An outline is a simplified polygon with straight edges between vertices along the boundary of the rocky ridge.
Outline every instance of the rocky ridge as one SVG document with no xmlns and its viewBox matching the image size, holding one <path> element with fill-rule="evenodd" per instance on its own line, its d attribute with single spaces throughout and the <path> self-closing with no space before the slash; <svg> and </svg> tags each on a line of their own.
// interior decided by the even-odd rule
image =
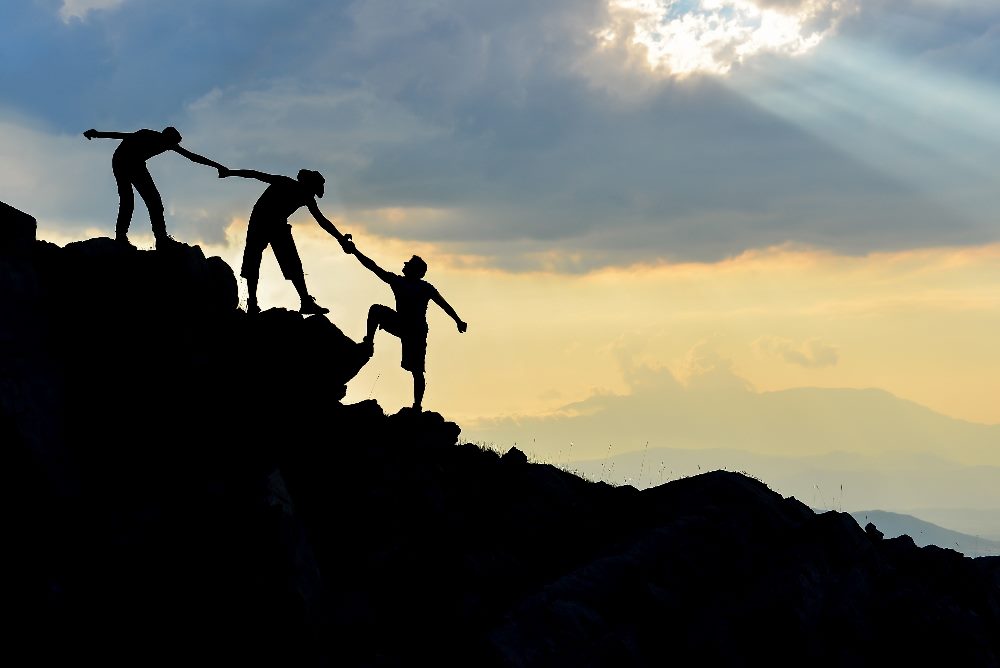
<svg viewBox="0 0 1000 668">
<path fill-rule="evenodd" d="M 860 666 L 904 662 L 1000 666 L 1000 558 L 969 559 L 947 549 L 916 546 L 905 537 L 885 541 L 873 525 L 864 530 L 846 513 L 818 513 L 746 476 L 717 471 L 644 490 L 589 482 L 557 468 L 531 462 L 515 448 L 503 454 L 460 441 L 460 428 L 434 413 L 386 415 L 374 400 L 344 406 L 344 387 L 365 362 L 362 350 L 326 318 L 273 309 L 253 319 L 237 308 L 236 280 L 227 264 L 187 245 L 165 252 L 132 250 L 102 237 L 60 247 L 35 239 L 33 218 L 0 206 L 0 450 L 5 458 L 6 596 L 11 638 L 41 664 L 96 659 L 107 665 L 201 664 L 352 665 L 642 666 L 667 664 Z"/>
</svg>

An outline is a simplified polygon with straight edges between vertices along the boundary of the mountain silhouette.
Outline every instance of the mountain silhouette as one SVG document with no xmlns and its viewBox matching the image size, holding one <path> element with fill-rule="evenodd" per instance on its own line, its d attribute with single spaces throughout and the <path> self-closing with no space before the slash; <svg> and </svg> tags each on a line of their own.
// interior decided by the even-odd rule
<svg viewBox="0 0 1000 668">
<path fill-rule="evenodd" d="M 917 546 L 908 538 L 884 539 L 874 525 L 863 530 L 848 513 L 818 513 L 744 475 L 715 471 L 643 490 L 589 482 L 552 466 L 532 463 L 517 448 L 501 454 L 459 440 L 460 428 L 435 413 L 406 410 L 387 416 L 374 401 L 343 405 L 344 387 L 365 361 L 365 351 L 325 317 L 272 309 L 251 318 L 238 308 L 235 275 L 226 263 L 184 243 L 159 251 L 139 251 L 102 237 L 60 247 L 34 239 L 34 219 L 3 207 L 0 212 L 0 433 L 4 461 L 6 651 L 44 665 L 99 661 L 102 665 L 615 666 L 681 664 L 859 666 L 904 662 L 1000 666 L 1000 558 L 968 559 L 951 550 Z"/>
<path fill-rule="evenodd" d="M 851 514 L 859 524 L 874 523 L 887 536 L 893 537 L 907 535 L 919 546 L 935 545 L 953 549 L 969 556 L 1000 556 L 1000 542 L 951 530 L 910 515 L 879 510 L 852 511 Z"/>
<path fill-rule="evenodd" d="M 1000 467 L 961 465 L 941 457 L 917 452 L 907 453 L 869 454 L 834 452 L 818 455 L 804 454 L 800 456 L 762 454 L 734 447 L 723 449 L 705 447 L 657 448 L 651 446 L 638 451 L 616 454 L 598 459 L 568 461 L 562 466 L 589 479 L 615 484 L 629 484 L 642 489 L 705 471 L 720 469 L 741 472 L 759 479 L 783 496 L 793 496 L 815 508 L 855 511 L 873 508 L 910 515 L 983 539 L 1000 540 Z M 950 548 L 953 542 L 937 543 Z"/>
</svg>

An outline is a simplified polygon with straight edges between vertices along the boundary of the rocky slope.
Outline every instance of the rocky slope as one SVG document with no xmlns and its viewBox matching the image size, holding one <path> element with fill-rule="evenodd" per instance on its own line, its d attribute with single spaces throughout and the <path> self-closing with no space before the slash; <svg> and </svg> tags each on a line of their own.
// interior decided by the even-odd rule
<svg viewBox="0 0 1000 668">
<path fill-rule="evenodd" d="M 98 660 L 106 665 L 204 664 L 353 665 L 643 666 L 696 660 L 712 665 L 868 665 L 905 661 L 1000 666 L 1000 558 L 975 559 L 862 530 L 848 514 L 819 514 L 739 474 L 713 472 L 644 491 L 589 482 L 550 466 L 531 463 L 516 449 L 501 455 L 459 441 L 460 428 L 434 413 L 385 415 L 375 402 L 341 405 L 345 384 L 365 362 L 356 345 L 327 320 L 274 309 L 252 319 L 237 308 L 236 280 L 227 264 L 186 245 L 171 252 L 135 251 L 100 238 L 59 247 L 34 239 L 34 220 L 5 208 L 0 210 L 0 448 L 4 458 L 5 596 L 11 649 L 25 650 L 39 664 Z"/>
</svg>

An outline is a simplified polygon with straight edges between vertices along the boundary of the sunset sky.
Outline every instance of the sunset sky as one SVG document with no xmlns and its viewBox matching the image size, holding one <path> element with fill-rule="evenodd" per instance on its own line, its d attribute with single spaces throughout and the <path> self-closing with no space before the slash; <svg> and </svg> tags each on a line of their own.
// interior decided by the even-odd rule
<svg viewBox="0 0 1000 668">
<path fill-rule="evenodd" d="M 645 447 L 719 447 L 792 457 L 843 451 L 865 455 L 877 441 L 893 452 L 930 453 L 965 466 L 1000 467 L 1000 4 L 993 0 L 310 0 L 18 0 L 0 5 L 0 199 L 37 217 L 40 238 L 57 243 L 113 234 L 117 198 L 110 163 L 117 141 L 83 139 L 82 131 L 178 127 L 185 147 L 230 166 L 292 175 L 305 166 L 328 178 L 321 209 L 373 259 L 395 272 L 413 252 L 427 259 L 433 282 L 470 326 L 465 336 L 432 304 L 426 406 L 462 424 L 466 438 L 522 447 L 544 462 L 600 457 Z M 166 204 L 168 231 L 238 266 L 251 207 L 264 186 L 251 180 L 217 178 L 214 171 L 169 153 L 148 163 Z M 360 340 L 369 303 L 391 303 L 391 293 L 301 212 L 292 219 L 310 290 L 347 335 Z M 767 435 L 751 402 L 801 388 L 856 390 L 854 409 L 836 415 L 857 436 L 830 443 L 830 423 L 810 413 L 775 413 L 772 436 L 742 443 L 738 420 Z M 375 397 L 390 412 L 410 402 L 410 376 L 399 367 L 399 343 L 383 333 L 371 363 L 349 387 L 349 401 Z M 261 306 L 298 307 L 295 295 L 267 251 L 261 281 Z M 912 420 L 892 412 L 886 396 L 937 414 L 951 426 L 915 437 Z M 661 418 L 666 405 L 728 426 L 717 432 Z M 148 217 L 138 202 L 131 235 L 141 247 L 153 246 Z M 977 506 L 1000 511 L 995 499 Z"/>
</svg>

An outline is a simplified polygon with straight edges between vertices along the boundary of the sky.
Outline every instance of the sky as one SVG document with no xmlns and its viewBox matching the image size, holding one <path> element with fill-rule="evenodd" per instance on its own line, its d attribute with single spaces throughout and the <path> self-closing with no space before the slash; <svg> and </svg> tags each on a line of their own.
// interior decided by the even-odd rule
<svg viewBox="0 0 1000 668">
<path fill-rule="evenodd" d="M 84 140 L 82 131 L 178 127 L 185 147 L 229 166 L 293 175 L 302 167 L 322 171 L 328 182 L 321 209 L 379 264 L 396 272 L 413 252 L 428 260 L 428 278 L 470 325 L 460 336 L 449 318 L 431 306 L 426 406 L 462 424 L 464 437 L 504 449 L 515 443 L 539 461 L 599 460 L 643 447 L 720 448 L 789 459 L 843 453 L 932 455 L 964 467 L 1000 467 L 1000 283 L 1000 114 L 1000 4 L 985 0 L 480 0 L 214 0 L 16 0 L 0 5 L 0 199 L 37 217 L 40 237 L 56 243 L 112 234 L 117 203 L 110 162 L 115 140 Z M 170 234 L 239 266 L 250 210 L 263 184 L 227 178 L 175 155 L 163 155 L 148 163 L 165 201 Z M 391 293 L 300 211 L 292 220 L 311 292 L 350 337 L 361 338 L 368 305 L 391 302 Z M 390 412 L 410 402 L 410 378 L 399 366 L 399 341 L 382 334 L 372 362 L 349 386 L 348 401 L 376 398 Z M 297 307 L 296 296 L 268 252 L 261 274 L 261 306 Z M 139 246 L 152 246 L 148 217 L 139 203 L 131 234 Z M 961 503 L 1000 513 L 1000 503 Z"/>
</svg>

